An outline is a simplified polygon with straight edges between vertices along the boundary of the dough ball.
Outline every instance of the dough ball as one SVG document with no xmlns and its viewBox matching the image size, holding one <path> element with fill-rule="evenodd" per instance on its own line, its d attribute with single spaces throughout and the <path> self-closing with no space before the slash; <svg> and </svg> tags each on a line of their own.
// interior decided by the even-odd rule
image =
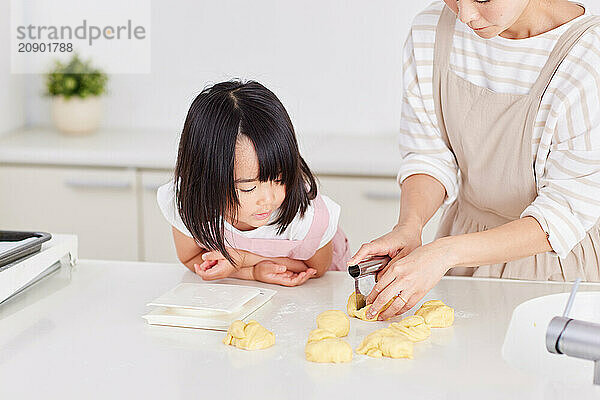
<svg viewBox="0 0 600 400">
<path fill-rule="evenodd" d="M 318 328 L 313 330 L 309 333 L 308 339 L 307 341 L 308 343 L 330 338 L 336 338 L 336 334 L 326 329 L 322 329 Z"/>
<path fill-rule="evenodd" d="M 352 359 L 352 348 L 347 342 L 339 338 L 328 338 L 319 341 L 315 341 L 307 343 L 305 350 L 306 359 L 309 361 L 321 363 L 337 363 L 350 362 Z"/>
<path fill-rule="evenodd" d="M 349 331 L 350 327 L 349 319 L 342 311 L 336 310 L 330 310 L 321 313 L 317 317 L 317 328 L 324 329 L 332 332 L 338 337 L 342 337 L 347 335 Z"/>
<path fill-rule="evenodd" d="M 413 342 L 421 341 L 427 339 L 431 335 L 431 331 L 430 327 L 426 324 L 424 319 L 422 316 L 414 315 L 405 318 L 398 322 L 390 324 L 389 327 L 393 329 L 399 333 L 403 335 L 408 339 Z"/>
<path fill-rule="evenodd" d="M 253 350 L 264 349 L 272 346 L 275 342 L 275 335 L 262 326 L 257 321 L 251 320 L 246 324 L 240 320 L 235 320 L 230 326 L 227 332 L 227 336 L 223 341 L 224 344 L 231 345 L 244 350 Z"/>
<path fill-rule="evenodd" d="M 383 357 L 398 358 L 413 358 L 413 342 L 409 340 L 403 335 L 398 333 L 393 328 L 383 328 L 372 333 L 367 336 L 356 350 L 358 354 L 364 354 L 373 357 L 379 358 Z"/>
<path fill-rule="evenodd" d="M 364 307 L 359 310 L 356 309 L 355 292 L 353 292 L 350 296 L 347 303 L 347 312 L 350 317 L 354 317 L 366 321 L 376 321 L 379 315 L 389 307 L 395 298 L 389 301 L 380 311 L 377 315 L 370 319 L 366 318 L 366 312 L 370 309 L 371 305 Z M 359 296 L 365 297 L 361 293 Z"/>
<path fill-rule="evenodd" d="M 432 300 L 424 303 L 419 310 L 415 311 L 415 315 L 423 317 L 427 325 L 434 328 L 443 328 L 451 326 L 454 320 L 454 309 L 446 305 L 441 300 Z"/>
</svg>

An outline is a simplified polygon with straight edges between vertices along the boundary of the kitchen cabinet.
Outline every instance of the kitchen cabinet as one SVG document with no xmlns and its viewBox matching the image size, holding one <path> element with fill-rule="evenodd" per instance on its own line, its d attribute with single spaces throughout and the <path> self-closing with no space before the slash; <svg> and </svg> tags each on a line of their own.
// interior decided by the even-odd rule
<svg viewBox="0 0 600 400">
<path fill-rule="evenodd" d="M 356 252 L 360 246 L 388 232 L 392 229 L 398 219 L 400 202 L 400 189 L 395 178 L 324 176 L 320 176 L 319 180 L 322 193 L 328 196 L 341 205 L 340 225 L 348 237 L 351 250 Z M 441 214 L 439 210 L 424 228 L 422 237 L 423 243 L 429 243 L 434 239 Z"/>
<path fill-rule="evenodd" d="M 29 230 L 40 230 L 58 233 L 74 233 L 79 236 L 80 257 L 163 262 L 177 262 L 170 226 L 161 213 L 156 202 L 156 192 L 159 186 L 172 179 L 172 171 L 129 168 L 93 168 L 46 166 L 0 165 L 0 184 L 4 191 L 0 199 L 0 225 L 2 229 Z M 356 251 L 361 245 L 388 232 L 397 221 L 400 190 L 394 178 L 334 176 L 318 176 L 321 193 L 328 195 L 342 207 L 340 223 L 348 238 L 352 252 Z M 427 243 L 433 239 L 439 217 L 437 213 L 424 230 L 423 241 Z"/>
<path fill-rule="evenodd" d="M 156 198 L 157 189 L 163 184 L 173 178 L 173 171 L 140 171 L 141 183 L 141 216 L 143 251 L 143 260 L 157 262 L 178 262 L 174 245 L 171 227 L 162 214 L 158 206 Z"/>
<path fill-rule="evenodd" d="M 340 225 L 348 237 L 351 251 L 355 252 L 362 244 L 382 235 L 389 231 L 397 221 L 399 208 L 400 190 L 394 178 L 337 177 L 321 176 L 319 180 L 322 193 L 331 198 L 341 206 Z"/>
<path fill-rule="evenodd" d="M 0 165 L 0 228 L 6 230 L 37 230 L 55 233 L 76 233 L 79 237 L 79 257 L 96 259 L 129 260 L 139 260 L 138 235 L 139 224 L 137 202 L 136 170 L 123 168 L 79 168 L 47 166 Z"/>
<path fill-rule="evenodd" d="M 0 229 L 28 229 L 78 234 L 81 258 L 93 258 L 167 262 L 177 262 L 170 226 L 163 217 L 156 203 L 156 189 L 171 178 L 176 159 L 178 135 L 169 131 L 138 129 L 105 129 L 88 136 L 69 137 L 45 127 L 31 127 L 0 136 Z M 341 225 L 348 237 L 353 251 L 365 243 L 389 231 L 397 221 L 400 191 L 394 177 L 399 167 L 395 135 L 356 137 L 344 135 L 312 136 L 302 136 L 303 153 L 320 182 L 322 192 L 342 206 Z M 426 243 L 433 238 L 439 214 L 424 229 L 423 239 Z"/>
</svg>

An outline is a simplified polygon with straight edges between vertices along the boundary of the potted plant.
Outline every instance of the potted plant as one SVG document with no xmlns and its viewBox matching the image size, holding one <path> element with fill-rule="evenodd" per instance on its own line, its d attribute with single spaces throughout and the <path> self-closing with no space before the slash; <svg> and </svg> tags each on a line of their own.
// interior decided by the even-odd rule
<svg viewBox="0 0 600 400">
<path fill-rule="evenodd" d="M 99 127 L 102 113 L 101 95 L 106 92 L 107 75 L 98 69 L 92 67 L 90 61 L 82 61 L 77 54 L 74 54 L 70 61 L 66 64 L 56 60 L 55 67 L 46 75 L 46 82 L 47 94 L 52 96 L 52 118 L 57 129 L 62 132 L 70 134 L 85 134 L 93 132 Z"/>
</svg>

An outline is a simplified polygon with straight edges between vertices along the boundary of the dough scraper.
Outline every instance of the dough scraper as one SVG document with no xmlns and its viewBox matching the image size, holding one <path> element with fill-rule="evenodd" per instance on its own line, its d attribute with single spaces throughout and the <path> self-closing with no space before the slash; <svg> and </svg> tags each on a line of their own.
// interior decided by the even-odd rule
<svg viewBox="0 0 600 400">
<path fill-rule="evenodd" d="M 391 259 L 387 256 L 375 256 L 359 263 L 348 267 L 348 272 L 353 279 L 354 277 L 356 306 L 357 310 L 366 306 L 366 300 L 364 295 L 360 292 L 359 283 L 359 279 L 369 276 L 376 276 L 378 272 L 387 266 Z"/>
</svg>

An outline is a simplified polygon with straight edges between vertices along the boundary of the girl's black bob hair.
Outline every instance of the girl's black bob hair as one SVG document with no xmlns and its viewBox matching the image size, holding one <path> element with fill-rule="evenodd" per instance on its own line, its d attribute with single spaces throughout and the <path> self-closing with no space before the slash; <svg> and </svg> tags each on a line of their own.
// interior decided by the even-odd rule
<svg viewBox="0 0 600 400">
<path fill-rule="evenodd" d="M 230 214 L 234 219 L 239 202 L 234 183 L 235 143 L 242 134 L 253 143 L 259 163 L 259 182 L 279 180 L 285 185 L 286 195 L 274 224 L 281 234 L 298 214 L 303 216 L 309 204 L 317 196 L 317 184 L 308 166 L 300 154 L 292 122 L 284 107 L 274 93 L 259 83 L 252 81 L 244 82 L 236 80 L 216 84 L 203 90 L 193 101 L 187 115 L 180 140 L 174 180 L 178 210 L 184 224 L 199 245 L 209 250 L 217 250 L 235 265 L 227 250 L 223 235 L 225 216 Z"/>
</svg>

